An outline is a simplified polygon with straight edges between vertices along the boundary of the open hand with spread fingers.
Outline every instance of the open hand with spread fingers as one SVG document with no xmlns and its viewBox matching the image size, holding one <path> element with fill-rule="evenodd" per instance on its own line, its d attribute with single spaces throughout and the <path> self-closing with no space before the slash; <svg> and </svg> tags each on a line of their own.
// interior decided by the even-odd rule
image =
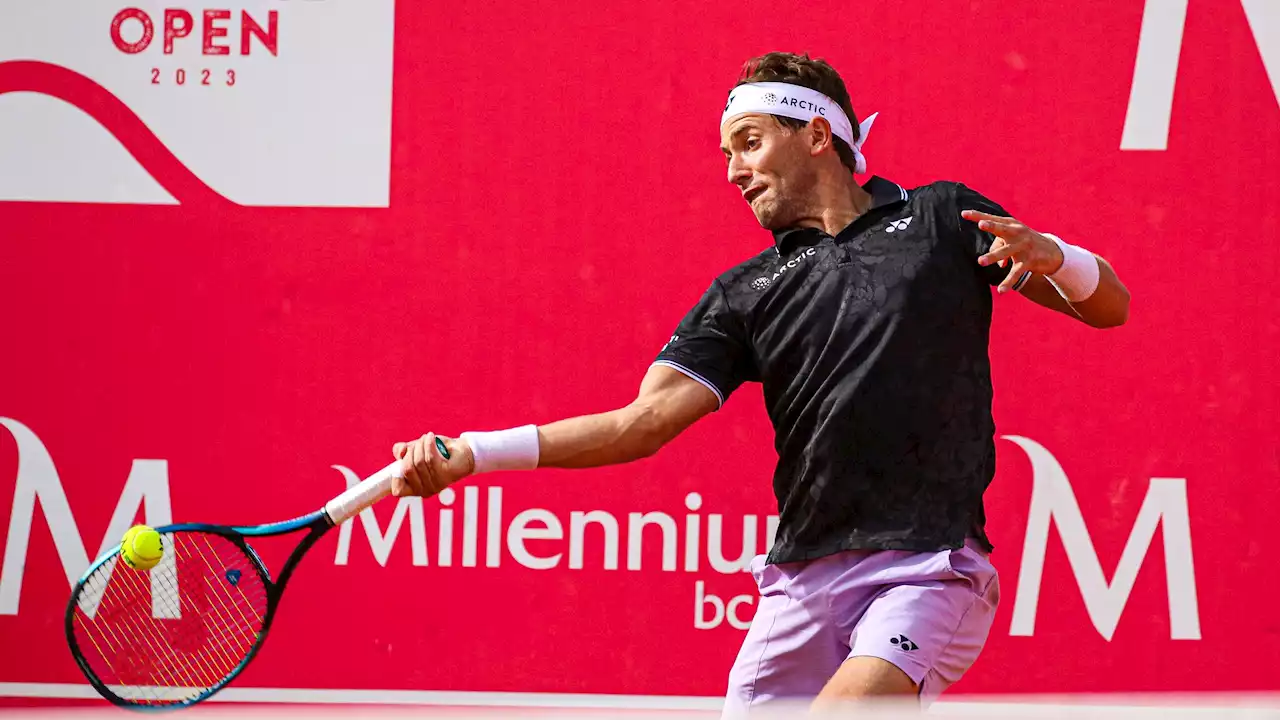
<svg viewBox="0 0 1280 720">
<path fill-rule="evenodd" d="M 978 223 L 979 228 L 996 236 L 988 252 L 977 259 L 980 265 L 987 266 L 997 262 L 1001 268 L 1011 264 L 1010 273 L 998 287 L 998 292 L 1003 293 L 1015 287 L 1027 272 L 1044 276 L 1053 275 L 1062 265 L 1065 259 L 1062 250 L 1054 240 L 1032 229 L 1013 218 L 994 215 L 974 210 L 964 210 L 961 214 L 963 218 Z"/>
</svg>

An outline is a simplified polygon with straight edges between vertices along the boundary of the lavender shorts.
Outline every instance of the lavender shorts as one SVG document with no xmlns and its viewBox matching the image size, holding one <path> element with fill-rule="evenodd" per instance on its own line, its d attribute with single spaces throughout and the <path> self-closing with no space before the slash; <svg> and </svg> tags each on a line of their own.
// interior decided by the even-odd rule
<svg viewBox="0 0 1280 720">
<path fill-rule="evenodd" d="M 753 559 L 750 567 L 761 594 L 756 613 L 730 674 L 724 717 L 740 717 L 753 708 L 776 701 L 803 702 L 815 698 L 845 659 L 857 656 L 878 656 L 903 670 L 919 686 L 921 703 L 926 706 L 971 666 L 985 644 L 999 602 L 999 579 L 985 552 L 971 539 L 964 548 L 937 552 L 885 551 L 848 551 L 811 561 L 776 565 L 765 564 L 763 555 Z"/>
</svg>

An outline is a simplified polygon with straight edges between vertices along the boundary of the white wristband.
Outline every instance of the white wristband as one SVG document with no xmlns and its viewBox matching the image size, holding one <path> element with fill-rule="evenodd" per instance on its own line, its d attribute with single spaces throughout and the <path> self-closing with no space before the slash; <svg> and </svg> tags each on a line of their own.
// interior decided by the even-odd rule
<svg viewBox="0 0 1280 720">
<path fill-rule="evenodd" d="M 1090 297 L 1096 290 L 1100 281 L 1100 267 L 1096 256 L 1087 250 L 1064 242 L 1054 234 L 1042 233 L 1047 237 L 1054 241 L 1062 251 L 1064 258 L 1062 265 L 1056 272 L 1045 277 L 1069 303 L 1080 302 Z"/>
<path fill-rule="evenodd" d="M 495 432 L 463 432 L 460 437 L 468 443 L 474 456 L 476 474 L 504 470 L 522 470 L 537 469 L 540 451 L 539 438 L 536 425 L 527 425 Z"/>
</svg>

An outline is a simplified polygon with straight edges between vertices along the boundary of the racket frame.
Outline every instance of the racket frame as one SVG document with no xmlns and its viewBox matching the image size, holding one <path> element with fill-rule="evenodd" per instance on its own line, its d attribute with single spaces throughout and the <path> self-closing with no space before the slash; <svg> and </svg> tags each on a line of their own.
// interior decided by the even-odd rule
<svg viewBox="0 0 1280 720">
<path fill-rule="evenodd" d="M 159 705 L 149 705 L 133 702 L 118 696 L 92 671 L 76 640 L 74 620 L 82 587 L 100 567 L 119 555 L 119 544 L 94 561 L 73 587 L 64 617 L 64 632 L 74 660 L 95 691 L 114 705 L 140 711 L 161 711 L 193 706 L 214 695 L 238 676 L 256 656 L 266 640 L 287 582 L 305 554 L 334 524 L 324 509 L 289 520 L 253 526 L 233 526 L 199 523 L 172 524 L 155 528 L 158 533 L 194 532 L 217 535 L 235 544 L 250 560 L 266 590 L 267 606 L 261 631 L 249 651 L 239 664 L 221 680 L 200 694 L 181 701 Z M 310 530 L 290 554 L 281 569 L 278 580 L 273 580 L 269 569 L 247 539 L 253 537 L 272 537 L 295 533 L 303 530 Z"/>
<path fill-rule="evenodd" d="M 267 594 L 267 607 L 261 632 L 244 659 L 219 682 L 192 698 L 161 705 L 145 705 L 121 698 L 109 689 L 91 670 L 75 637 L 74 619 L 80 593 L 86 581 L 104 564 L 119 554 L 119 544 L 93 562 L 72 588 L 64 619 L 64 632 L 75 661 L 94 689 L 112 704 L 134 710 L 159 711 L 189 707 L 209 698 L 225 687 L 241 673 L 256 656 L 266 640 L 287 582 L 307 551 L 331 528 L 350 519 L 392 493 L 392 477 L 400 477 L 401 460 L 397 460 L 363 481 L 349 488 L 316 511 L 284 521 L 250 526 L 235 526 L 200 523 L 172 524 L 155 528 L 159 533 L 200 532 L 222 536 L 240 548 L 250 560 L 263 583 Z M 277 581 L 272 581 L 270 571 L 257 553 L 245 540 L 250 537 L 270 537 L 294 533 L 305 529 L 309 531 L 291 553 L 282 567 Z M 435 446 L 445 460 L 450 460 L 451 453 L 441 438 L 435 437 Z"/>
</svg>

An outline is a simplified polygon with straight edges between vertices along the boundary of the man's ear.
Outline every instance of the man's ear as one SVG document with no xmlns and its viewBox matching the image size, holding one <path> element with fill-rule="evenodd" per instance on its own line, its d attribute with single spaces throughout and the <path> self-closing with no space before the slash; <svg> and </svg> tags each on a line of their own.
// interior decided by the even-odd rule
<svg viewBox="0 0 1280 720">
<path fill-rule="evenodd" d="M 830 124 L 825 118 L 815 117 L 808 123 L 810 152 L 811 156 L 816 157 L 829 148 L 834 151 L 834 135 Z"/>
</svg>

